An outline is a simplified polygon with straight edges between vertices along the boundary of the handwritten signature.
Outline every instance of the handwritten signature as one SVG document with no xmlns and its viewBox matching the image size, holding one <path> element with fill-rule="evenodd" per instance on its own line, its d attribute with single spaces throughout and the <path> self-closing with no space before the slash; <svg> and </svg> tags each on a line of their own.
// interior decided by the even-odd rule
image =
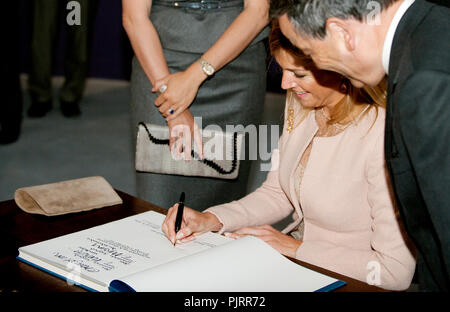
<svg viewBox="0 0 450 312">
<path fill-rule="evenodd" d="M 59 259 L 63 261 L 68 263 L 72 263 L 78 266 L 88 272 L 95 273 L 95 272 L 99 272 L 100 270 L 93 267 L 88 264 L 87 264 L 82 261 L 75 259 L 69 257 L 61 254 L 62 253 L 56 252 L 53 255 Z"/>
</svg>

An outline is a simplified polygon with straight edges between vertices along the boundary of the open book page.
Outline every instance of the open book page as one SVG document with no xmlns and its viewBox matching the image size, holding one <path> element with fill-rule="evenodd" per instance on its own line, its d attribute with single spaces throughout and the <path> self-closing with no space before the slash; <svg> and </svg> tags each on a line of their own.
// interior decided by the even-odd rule
<svg viewBox="0 0 450 312">
<path fill-rule="evenodd" d="M 78 275 L 83 278 L 103 286 L 107 288 L 110 282 L 115 279 L 120 279 L 124 277 L 159 265 L 177 259 L 229 242 L 231 239 L 212 233 L 207 233 L 199 237 L 194 241 L 174 247 L 161 230 L 161 225 L 165 216 L 156 212 L 150 211 L 113 222 L 39 243 L 19 248 L 19 257 L 33 263 L 33 258 L 37 258 L 40 263 L 48 263 L 53 266 L 71 274 L 73 280 Z"/>
<path fill-rule="evenodd" d="M 339 281 L 335 279 L 300 266 L 289 260 L 258 238 L 248 236 L 211 249 L 159 266 L 138 274 L 130 275 L 123 279 L 121 281 L 136 291 L 196 291 L 207 292 L 211 291 L 256 292 L 260 291 L 273 292 L 306 292 L 315 291 Z"/>
</svg>

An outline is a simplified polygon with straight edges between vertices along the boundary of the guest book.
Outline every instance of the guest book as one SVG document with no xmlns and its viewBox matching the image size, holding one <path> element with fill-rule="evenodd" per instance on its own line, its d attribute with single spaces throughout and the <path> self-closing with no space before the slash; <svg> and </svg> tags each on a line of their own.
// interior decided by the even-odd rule
<svg viewBox="0 0 450 312">
<path fill-rule="evenodd" d="M 150 211 L 99 226 L 19 248 L 19 260 L 66 280 L 71 283 L 93 291 L 185 292 L 225 292 L 229 291 L 238 292 L 289 292 L 330 291 L 346 283 L 303 267 L 286 258 L 260 239 L 249 236 L 235 240 L 210 232 L 200 235 L 194 241 L 172 245 L 160 228 L 165 215 Z"/>
</svg>

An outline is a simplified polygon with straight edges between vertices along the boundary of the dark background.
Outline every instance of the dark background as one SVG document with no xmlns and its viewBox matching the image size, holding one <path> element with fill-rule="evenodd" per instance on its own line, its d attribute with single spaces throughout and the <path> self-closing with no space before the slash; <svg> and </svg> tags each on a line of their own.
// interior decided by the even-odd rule
<svg viewBox="0 0 450 312">
<path fill-rule="evenodd" d="M 89 76 L 91 77 L 115 79 L 125 80 L 129 79 L 131 62 L 131 58 L 133 53 L 128 40 L 121 23 L 121 0 L 94 0 L 99 2 L 93 27 Z M 20 47 L 21 72 L 28 72 L 30 60 L 30 41 L 33 0 L 19 0 L 20 4 L 21 19 L 20 34 L 21 34 Z M 65 21 L 66 15 L 62 14 L 60 24 L 60 32 L 54 48 L 55 53 L 54 58 L 54 74 L 59 75 L 63 74 L 63 62 L 65 50 Z"/>
<path fill-rule="evenodd" d="M 126 34 L 122 26 L 121 13 L 121 0 L 93 0 L 98 2 L 98 7 L 93 27 L 89 73 L 89 77 L 125 80 L 129 80 L 131 69 L 131 60 L 133 52 Z M 20 70 L 24 73 L 28 72 L 30 60 L 30 40 L 33 0 L 19 0 L 20 6 Z M 65 39 L 66 15 L 62 14 L 60 24 L 61 26 L 59 36 L 55 43 L 54 52 L 54 75 L 62 75 L 64 71 L 63 68 L 63 62 L 65 51 Z M 268 91 L 280 91 L 280 75 L 277 64 L 269 58 L 267 63 L 268 69 Z"/>
</svg>

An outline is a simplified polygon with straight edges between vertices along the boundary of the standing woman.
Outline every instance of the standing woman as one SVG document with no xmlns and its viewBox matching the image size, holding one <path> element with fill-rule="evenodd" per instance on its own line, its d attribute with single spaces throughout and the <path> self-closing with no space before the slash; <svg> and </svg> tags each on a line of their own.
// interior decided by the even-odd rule
<svg viewBox="0 0 450 312">
<path fill-rule="evenodd" d="M 132 124 L 135 129 L 139 122 L 168 125 L 170 130 L 177 125 L 188 125 L 193 134 L 194 124 L 194 117 L 202 117 L 202 127 L 212 124 L 219 125 L 224 131 L 226 125 L 259 125 L 263 109 L 266 83 L 266 50 L 263 39 L 268 36 L 268 0 L 181 1 L 159 0 L 123 0 L 123 25 L 130 39 L 135 55 L 133 62 L 131 85 L 131 98 Z M 188 204 L 199 209 L 245 196 L 250 166 L 250 161 L 241 161 L 239 175 L 236 180 L 226 180 L 146 173 L 137 173 L 137 186 L 138 196 L 162 207 L 170 207 L 181 192 L 186 191 Z M 159 97 L 157 91 L 163 91 Z"/>
</svg>

